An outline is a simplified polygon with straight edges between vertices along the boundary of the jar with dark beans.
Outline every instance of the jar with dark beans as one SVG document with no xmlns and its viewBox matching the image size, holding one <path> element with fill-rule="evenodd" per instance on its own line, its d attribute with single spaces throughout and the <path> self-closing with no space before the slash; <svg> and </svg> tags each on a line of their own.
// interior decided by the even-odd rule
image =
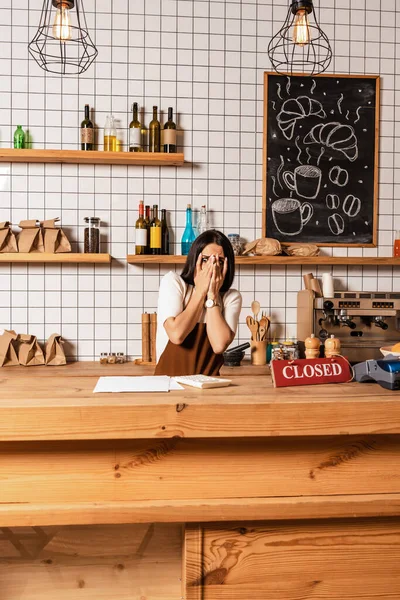
<svg viewBox="0 0 400 600">
<path fill-rule="evenodd" d="M 96 217 L 85 217 L 84 221 L 87 225 L 84 231 L 84 253 L 100 253 L 100 219 Z"/>
</svg>

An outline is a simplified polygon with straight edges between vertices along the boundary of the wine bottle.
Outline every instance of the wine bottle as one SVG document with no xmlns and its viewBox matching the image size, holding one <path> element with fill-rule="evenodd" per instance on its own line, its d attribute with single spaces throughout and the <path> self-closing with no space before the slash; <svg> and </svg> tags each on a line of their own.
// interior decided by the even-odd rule
<svg viewBox="0 0 400 600">
<path fill-rule="evenodd" d="M 145 254 L 150 254 L 150 225 L 152 218 L 150 214 L 151 209 L 149 205 L 145 205 L 145 220 L 147 231 L 147 242 Z"/>
<path fill-rule="evenodd" d="M 140 200 L 139 207 L 139 217 L 136 222 L 135 227 L 136 238 L 135 239 L 135 255 L 142 255 L 146 253 L 147 239 L 147 228 L 146 223 L 144 217 L 144 202 Z"/>
<path fill-rule="evenodd" d="M 26 137 L 21 125 L 17 125 L 17 128 L 14 133 L 14 148 L 17 149 L 24 149 L 25 145 Z"/>
<path fill-rule="evenodd" d="M 162 235 L 161 254 L 164 255 L 169 255 L 169 231 L 166 219 L 166 209 L 162 209 L 161 212 L 161 221 Z"/>
<path fill-rule="evenodd" d="M 182 255 L 188 255 L 190 248 L 194 241 L 196 237 L 192 224 L 192 209 L 189 203 L 186 210 L 186 226 L 183 234 L 181 240 L 181 251 Z"/>
<path fill-rule="evenodd" d="M 163 137 L 164 144 L 164 153 L 176 153 L 176 125 L 173 121 L 173 108 L 169 106 L 168 111 L 168 120 L 164 126 L 164 134 L 163 132 L 164 138 Z"/>
<path fill-rule="evenodd" d="M 153 118 L 149 125 L 149 152 L 160 152 L 160 123 L 157 118 L 157 106 L 153 106 Z"/>
<path fill-rule="evenodd" d="M 132 108 L 133 112 L 133 118 L 130 124 L 129 139 L 129 152 L 143 152 L 142 141 L 142 134 L 141 125 L 138 119 L 138 104 L 134 103 Z"/>
<path fill-rule="evenodd" d="M 209 229 L 208 224 L 207 214 L 207 210 L 205 205 L 204 204 L 201 208 L 199 218 L 197 230 L 198 228 L 198 231 L 199 235 L 203 233 Z"/>
<path fill-rule="evenodd" d="M 107 116 L 104 131 L 104 151 L 111 151 L 115 152 L 117 148 L 117 142 L 115 124 L 113 115 L 109 115 L 111 116 Z"/>
<path fill-rule="evenodd" d="M 150 254 L 155 255 L 160 255 L 161 253 L 162 231 L 161 222 L 158 218 L 158 206 L 153 204 L 153 217 L 150 224 Z"/>
<path fill-rule="evenodd" d="M 90 119 L 89 112 L 89 106 L 90 105 L 86 104 L 84 110 L 85 117 L 81 124 L 81 150 L 85 151 L 89 151 L 93 150 L 94 140 L 94 131 L 93 124 Z"/>
</svg>

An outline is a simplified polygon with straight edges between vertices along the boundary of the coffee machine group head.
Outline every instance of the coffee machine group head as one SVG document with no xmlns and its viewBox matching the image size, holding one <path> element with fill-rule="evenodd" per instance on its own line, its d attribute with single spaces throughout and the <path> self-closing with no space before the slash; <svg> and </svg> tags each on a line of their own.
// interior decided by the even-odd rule
<svg viewBox="0 0 400 600">
<path fill-rule="evenodd" d="M 380 347 L 385 346 L 390 346 L 400 341 L 400 293 L 356 292 L 335 292 L 332 298 L 317 297 L 314 291 L 306 289 L 298 292 L 297 315 L 297 336 L 300 342 L 313 333 L 319 338 L 322 346 L 326 338 L 333 335 L 341 340 L 342 354 L 352 362 L 358 362 L 374 358 L 381 358 Z"/>
</svg>

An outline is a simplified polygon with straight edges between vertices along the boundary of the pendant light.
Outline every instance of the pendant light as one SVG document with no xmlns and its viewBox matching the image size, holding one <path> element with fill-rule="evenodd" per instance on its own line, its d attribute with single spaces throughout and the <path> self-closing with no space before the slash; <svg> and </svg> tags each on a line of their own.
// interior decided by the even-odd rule
<svg viewBox="0 0 400 600">
<path fill-rule="evenodd" d="M 96 57 L 98 52 L 89 34 L 82 0 L 43 0 L 43 6 L 38 29 L 28 48 L 31 55 L 41 68 L 49 72 L 64 75 L 80 74 L 86 71 Z"/>
<path fill-rule="evenodd" d="M 319 25 L 312 0 L 297 0 L 291 2 L 289 8 L 286 19 L 282 27 L 272 38 L 268 47 L 268 54 L 275 71 L 280 74 L 291 75 L 297 72 L 311 76 L 324 72 L 328 68 L 332 58 L 332 51 L 329 40 Z"/>
</svg>

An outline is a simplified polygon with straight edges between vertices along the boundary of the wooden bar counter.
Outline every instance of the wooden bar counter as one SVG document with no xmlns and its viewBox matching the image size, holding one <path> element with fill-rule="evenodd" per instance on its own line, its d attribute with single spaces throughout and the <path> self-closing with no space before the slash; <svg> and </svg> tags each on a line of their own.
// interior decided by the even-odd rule
<svg viewBox="0 0 400 600">
<path fill-rule="evenodd" d="M 396 599 L 400 597 L 400 396 L 373 384 L 352 384 L 274 389 L 266 370 L 249 366 L 224 371 L 233 379 L 232 387 L 202 391 L 191 388 L 166 394 L 92 394 L 98 375 L 140 375 L 150 371 L 128 364 L 119 366 L 79 363 L 65 367 L 3 368 L 0 373 L 0 561 L 1 600 L 38 600 L 47 596 L 146 600 L 184 598 L 191 600 L 255 600 Z M 181 535 L 184 522 L 183 591 L 181 587 Z"/>
</svg>

